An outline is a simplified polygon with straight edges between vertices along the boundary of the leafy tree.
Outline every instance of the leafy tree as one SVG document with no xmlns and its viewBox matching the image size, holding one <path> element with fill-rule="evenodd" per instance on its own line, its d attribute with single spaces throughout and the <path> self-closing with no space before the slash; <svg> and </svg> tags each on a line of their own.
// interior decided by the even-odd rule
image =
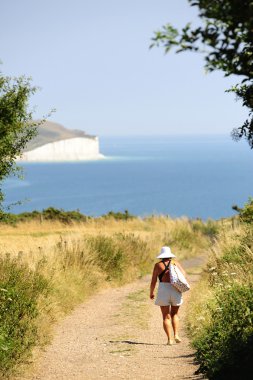
<svg viewBox="0 0 253 380">
<path fill-rule="evenodd" d="M 4 194 L 2 188 L 3 179 L 11 175 L 21 175 L 21 168 L 16 165 L 16 159 L 22 152 L 27 144 L 37 133 L 37 127 L 41 122 L 37 123 L 32 120 L 32 113 L 28 109 L 28 101 L 31 95 L 35 93 L 36 88 L 32 86 L 30 78 L 22 77 L 15 78 L 5 77 L 0 72 L 0 217 L 3 212 L 3 206 Z"/>
<path fill-rule="evenodd" d="M 222 70 L 226 77 L 233 74 L 243 78 L 240 82 L 229 90 L 235 93 L 237 97 L 241 99 L 244 107 L 245 105 L 249 110 L 249 116 L 242 126 L 232 131 L 232 135 L 235 140 L 245 137 L 248 141 L 251 148 L 253 148 L 253 40 L 253 1 L 249 0 L 188 0 L 191 6 L 197 7 L 199 11 L 199 17 L 202 22 L 199 27 L 193 28 L 189 22 L 180 32 L 169 24 L 163 26 L 161 30 L 155 33 L 151 47 L 162 45 L 165 49 L 165 53 L 169 52 L 171 48 L 176 47 L 176 52 L 191 51 L 203 53 L 205 58 L 205 67 L 209 73 L 216 70 Z M 204 44 L 205 50 L 201 49 Z"/>
</svg>

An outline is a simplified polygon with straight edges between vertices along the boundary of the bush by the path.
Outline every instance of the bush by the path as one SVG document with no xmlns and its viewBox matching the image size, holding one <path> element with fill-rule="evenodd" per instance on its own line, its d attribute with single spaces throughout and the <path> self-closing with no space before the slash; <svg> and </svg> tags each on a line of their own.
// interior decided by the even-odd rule
<svg viewBox="0 0 253 380">
<path fill-rule="evenodd" d="M 202 333 L 194 342 L 194 346 L 196 349 L 196 356 L 197 360 L 200 364 L 199 371 L 207 375 L 208 379 L 242 379 L 246 380 L 253 371 L 253 284 L 245 285 L 234 283 L 229 288 L 223 287 L 216 292 L 215 304 L 208 307 L 212 317 L 210 325 L 204 329 Z"/>
<path fill-rule="evenodd" d="M 235 204 L 232 208 L 238 212 L 240 220 L 245 223 L 252 224 L 253 222 L 253 199 L 251 196 L 248 201 L 249 202 L 246 202 L 243 208 L 240 208 L 236 205 Z"/>
<path fill-rule="evenodd" d="M 36 319 L 38 315 L 38 301 L 40 297 L 46 296 L 48 289 L 48 282 L 37 270 L 31 271 L 26 264 L 22 264 L 16 259 L 11 259 L 7 256 L 0 259 L 0 377 L 7 376 L 19 363 L 23 361 L 37 341 L 37 330 Z"/>
<path fill-rule="evenodd" d="M 189 328 L 193 345 L 196 350 L 196 358 L 199 364 L 199 371 L 204 374 L 211 380 L 241 379 L 246 380 L 253 371 L 253 281 L 253 226 L 247 223 L 236 230 L 223 231 L 217 243 L 213 248 L 213 253 L 210 259 L 206 273 L 202 281 L 193 291 L 189 320 Z"/>
</svg>

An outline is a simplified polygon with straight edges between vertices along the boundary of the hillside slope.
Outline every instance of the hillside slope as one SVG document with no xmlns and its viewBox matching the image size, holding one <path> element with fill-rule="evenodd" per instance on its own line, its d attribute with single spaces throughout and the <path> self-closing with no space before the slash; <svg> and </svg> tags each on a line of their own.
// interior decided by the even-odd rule
<svg viewBox="0 0 253 380">
<path fill-rule="evenodd" d="M 66 128 L 60 124 L 53 122 L 49 121 L 45 121 L 38 129 L 38 135 L 31 141 L 27 145 L 24 151 L 26 152 L 42 146 L 46 144 L 54 142 L 68 139 L 78 137 L 82 137 L 94 139 L 96 137 L 87 134 L 83 131 L 79 130 L 72 130 Z"/>
</svg>

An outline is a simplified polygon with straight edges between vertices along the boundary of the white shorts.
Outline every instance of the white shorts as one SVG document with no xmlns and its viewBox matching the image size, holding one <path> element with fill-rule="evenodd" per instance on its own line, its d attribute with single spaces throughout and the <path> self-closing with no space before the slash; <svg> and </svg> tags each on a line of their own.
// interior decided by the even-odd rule
<svg viewBox="0 0 253 380">
<path fill-rule="evenodd" d="M 182 295 L 174 286 L 169 283 L 165 282 L 160 282 L 159 284 L 157 296 L 155 301 L 155 305 L 162 306 L 170 306 L 168 305 L 175 306 L 180 306 L 183 302 Z"/>
</svg>

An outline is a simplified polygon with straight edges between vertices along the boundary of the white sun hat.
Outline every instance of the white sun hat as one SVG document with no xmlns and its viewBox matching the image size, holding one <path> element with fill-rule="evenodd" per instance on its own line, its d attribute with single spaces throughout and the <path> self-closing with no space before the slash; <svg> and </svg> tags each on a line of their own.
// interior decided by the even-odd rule
<svg viewBox="0 0 253 380">
<path fill-rule="evenodd" d="M 160 254 L 156 257 L 161 259 L 164 258 L 172 258 L 176 257 L 171 251 L 170 247 L 166 246 L 163 246 L 161 249 Z"/>
</svg>

